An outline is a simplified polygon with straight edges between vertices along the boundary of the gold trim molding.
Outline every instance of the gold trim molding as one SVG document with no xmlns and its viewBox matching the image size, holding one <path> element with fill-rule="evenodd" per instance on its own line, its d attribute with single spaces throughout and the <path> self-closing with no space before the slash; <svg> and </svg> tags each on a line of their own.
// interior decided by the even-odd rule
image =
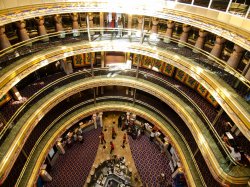
<svg viewBox="0 0 250 187">
<path fill-rule="evenodd" d="M 183 23 L 202 29 L 206 30 L 219 36 L 223 37 L 250 51 L 250 20 L 235 15 L 231 15 L 227 13 L 195 6 L 192 6 L 174 2 L 169 2 L 161 0 L 135 1 L 130 1 L 129 3 L 126 1 L 112 1 L 108 0 L 98 1 L 93 0 L 85 2 L 75 0 L 77 1 L 64 2 L 66 1 L 59 2 L 59 1 L 47 3 L 40 2 L 41 4 L 37 2 L 30 6 L 30 1 L 26 6 L 12 8 L 6 9 L 2 4 L 2 10 L 0 10 L 0 25 L 3 25 L 23 19 L 27 19 L 41 16 L 59 14 L 77 12 L 117 12 L 130 14 L 150 16 Z M 20 2 L 17 6 L 21 4 Z"/>
<path fill-rule="evenodd" d="M 25 60 L 26 61 L 14 67 L 9 71 L 0 77 L 0 87 L 1 91 L 0 96 L 1 97 L 6 93 L 21 80 L 29 74 L 40 68 L 45 66 L 60 59 L 78 54 L 91 52 L 104 51 L 121 51 L 135 53 L 144 55 L 161 60 L 178 68 L 187 73 L 206 88 L 212 95 L 237 126 L 247 139 L 250 140 L 250 122 L 249 107 L 245 105 L 239 104 L 246 102 L 238 96 L 233 89 L 227 88 L 224 87 L 221 80 L 215 78 L 215 76 L 195 63 L 188 59 L 175 53 L 155 47 L 153 48 L 149 46 L 131 43 L 124 41 L 101 41 L 99 42 L 88 42 L 78 45 L 74 44 L 58 47 L 52 51 L 48 51 L 41 54 L 36 54 L 36 56 Z"/>
<path fill-rule="evenodd" d="M 0 165 L 0 172 L 1 176 L 7 176 L 10 170 L 14 163 L 13 161 L 16 160 L 17 156 L 22 148 L 27 138 L 43 116 L 57 104 L 64 99 L 65 99 L 78 92 L 95 87 L 103 86 L 116 85 L 137 88 L 157 97 L 163 101 L 167 104 L 185 121 L 193 136 L 213 176 L 216 178 L 222 179 L 230 183 L 245 184 L 250 179 L 247 177 L 237 177 L 229 176 L 220 166 L 213 151 L 212 147 L 209 146 L 209 142 L 205 135 L 202 134 L 202 132 L 196 123 L 203 123 L 196 116 L 192 109 L 170 92 L 167 91 L 159 86 L 155 85 L 144 80 L 140 80 L 133 78 L 127 78 L 124 76 L 119 76 L 111 78 L 107 78 L 106 76 L 100 76 L 102 77 L 87 78 L 74 84 L 67 88 L 59 89 L 52 93 L 47 95 L 48 99 L 44 102 L 42 102 L 40 106 L 26 121 L 22 126 L 15 138 L 14 142 L 10 145 L 6 153 L 2 159 Z"/>
<path fill-rule="evenodd" d="M 198 179 L 193 178 L 192 174 L 189 169 L 189 162 L 186 158 L 185 154 L 184 154 L 180 145 L 179 144 L 178 140 L 172 135 L 171 131 L 168 130 L 163 123 L 151 115 L 147 113 L 132 106 L 127 105 L 113 104 L 108 104 L 110 105 L 100 106 L 95 106 L 89 109 L 82 112 L 70 119 L 65 123 L 63 123 L 53 136 L 52 136 L 44 147 L 41 154 L 39 156 L 36 163 L 35 168 L 33 168 L 32 174 L 27 184 L 28 187 L 34 186 L 36 182 L 39 175 L 40 168 L 44 161 L 50 149 L 55 143 L 58 138 L 71 126 L 76 123 L 81 119 L 90 115 L 97 112 L 116 111 L 120 111 L 125 112 L 129 111 L 136 114 L 136 115 L 140 116 L 149 121 L 150 121 L 158 126 L 166 136 L 170 138 L 170 141 L 173 145 L 175 149 L 176 149 L 181 161 L 187 177 L 187 181 L 190 187 L 191 186 L 197 186 L 195 181 Z"/>
</svg>

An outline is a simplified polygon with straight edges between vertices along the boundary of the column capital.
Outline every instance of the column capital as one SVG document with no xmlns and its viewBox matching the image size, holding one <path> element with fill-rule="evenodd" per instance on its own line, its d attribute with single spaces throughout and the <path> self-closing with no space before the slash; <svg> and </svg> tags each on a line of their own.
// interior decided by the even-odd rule
<svg viewBox="0 0 250 187">
<path fill-rule="evenodd" d="M 56 14 L 54 17 L 54 19 L 56 22 L 57 23 L 62 23 L 62 18 L 60 14 Z"/>
<path fill-rule="evenodd" d="M 226 39 L 220 36 L 216 36 L 216 43 L 220 45 L 221 45 L 226 42 Z"/>
<path fill-rule="evenodd" d="M 207 36 L 208 32 L 204 30 L 199 30 L 199 37 L 202 37 L 203 38 Z"/>
<path fill-rule="evenodd" d="M 171 20 L 168 20 L 167 23 L 167 28 L 169 29 L 173 29 L 175 24 L 175 22 Z"/>
<path fill-rule="evenodd" d="M 152 19 L 152 23 L 154 26 L 158 25 L 159 21 L 159 19 L 154 17 Z"/>
</svg>

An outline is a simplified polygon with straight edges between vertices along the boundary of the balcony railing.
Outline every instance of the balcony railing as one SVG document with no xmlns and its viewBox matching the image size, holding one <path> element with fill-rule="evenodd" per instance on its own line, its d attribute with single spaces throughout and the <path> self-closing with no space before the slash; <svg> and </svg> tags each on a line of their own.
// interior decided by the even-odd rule
<svg viewBox="0 0 250 187">
<path fill-rule="evenodd" d="M 177 53 L 195 61 L 197 63 L 202 66 L 213 74 L 215 73 L 218 77 L 222 79 L 227 83 L 237 92 L 238 92 L 243 99 L 246 99 L 248 92 L 247 90 L 250 88 L 250 82 L 243 76 L 234 69 L 227 65 L 226 62 L 220 59 L 201 49 L 197 48 L 190 44 L 181 42 L 178 39 L 170 38 L 171 43 L 168 44 L 163 41 L 166 36 L 162 33 L 155 35 L 156 38 L 152 41 L 150 32 L 145 30 L 144 33 L 144 45 L 155 46 L 163 50 L 168 50 Z M 56 47 L 70 43 L 85 41 L 86 43 L 88 40 L 87 29 L 82 30 L 78 30 L 78 36 L 73 37 L 76 32 L 71 30 L 63 32 L 55 33 L 50 34 L 33 38 L 16 44 L 10 47 L 0 51 L 0 66 L 2 70 L 0 72 L 0 76 L 4 73 L 3 69 L 9 66 L 13 63 L 22 58 L 40 51 L 45 49 L 48 50 L 51 48 Z M 140 31 L 136 30 L 128 29 L 106 28 L 94 28 L 89 31 L 101 35 L 96 35 L 91 37 L 92 41 L 103 40 L 125 40 L 128 42 L 135 43 L 133 42 L 139 43 Z M 123 36 L 120 38 L 113 37 L 119 32 L 123 32 Z M 179 48 L 176 44 L 180 43 L 186 48 Z M 193 49 L 194 50 L 199 53 L 192 53 Z M 63 34 L 63 38 L 61 37 Z"/>
<path fill-rule="evenodd" d="M 27 179 L 29 179 L 31 172 L 34 167 L 34 163 L 37 163 L 31 160 L 35 159 L 33 157 L 38 150 L 37 151 L 38 146 L 41 142 L 41 141 L 51 128 L 55 125 L 66 116 L 78 110 L 83 107 L 93 103 L 95 101 L 92 99 L 81 103 L 69 109 L 55 119 L 38 138 L 30 153 L 19 177 L 15 185 L 15 186 L 19 186 L 21 183 L 23 187 L 27 185 Z M 185 138 L 178 129 L 172 122 L 171 124 L 172 126 L 176 132 L 179 136 L 178 139 L 180 136 L 180 142 L 181 140 L 184 144 L 186 146 L 187 150 L 186 155 L 189 154 L 194 165 L 194 167 L 190 167 L 191 171 L 196 170 L 198 175 L 196 177 L 192 171 L 192 176 L 193 174 L 195 179 L 196 178 L 198 177 L 201 182 L 205 187 L 205 183 L 201 173 L 191 150 L 188 143 Z M 97 103 L 101 103 L 104 101 L 115 101 L 127 103 L 132 103 L 133 99 L 132 98 L 117 96 L 108 96 L 104 97 L 98 97 L 97 99 Z M 161 117 L 169 123 L 169 119 L 161 112 L 152 106 L 148 104 L 143 102 L 138 99 L 137 101 L 136 99 L 135 105 L 139 105 L 148 109 Z M 27 172 L 28 167 L 29 171 Z"/>
<path fill-rule="evenodd" d="M 229 158 L 234 165 L 239 165 L 239 163 L 235 162 L 224 145 L 222 141 L 217 133 L 214 129 L 210 122 L 206 117 L 206 116 L 198 106 L 184 93 L 176 87 L 158 77 L 142 71 L 139 71 L 139 77 L 144 78 L 146 73 L 147 80 L 167 89 L 184 100 L 186 104 L 192 107 L 192 108 L 201 119 L 204 124 L 205 124 L 208 131 L 212 137 L 209 143 L 215 142 L 220 151 L 225 159 Z M 83 72 L 79 72 L 71 74 L 56 81 L 48 85 L 41 90 L 29 99 L 15 114 L 11 119 L 6 126 L 4 130 L 1 134 L 1 137 L 6 137 L 8 133 L 18 120 L 16 119 L 20 119 L 26 111 L 27 111 L 32 107 L 32 103 L 34 103 L 38 101 L 44 96 L 55 89 L 57 89 L 66 84 L 79 79 L 90 77 L 91 73 L 84 71 Z M 136 70 L 130 70 L 125 72 L 117 72 L 117 75 L 121 75 L 125 76 L 134 77 L 136 76 Z M 95 76 L 106 75 L 110 72 L 106 69 L 96 69 L 94 72 Z M 221 167 L 225 169 L 228 167 L 225 163 L 221 163 Z M 217 154 L 218 152 L 214 152 L 215 157 Z M 5 140 L 3 138 L 1 141 Z M 216 149 L 212 150 L 216 151 Z M 206 134 L 208 133 L 203 133 Z"/>
</svg>

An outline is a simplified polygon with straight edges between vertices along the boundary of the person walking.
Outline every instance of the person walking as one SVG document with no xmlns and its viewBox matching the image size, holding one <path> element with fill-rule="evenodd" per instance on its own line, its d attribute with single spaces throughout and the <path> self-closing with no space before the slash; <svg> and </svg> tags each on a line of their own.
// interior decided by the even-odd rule
<svg viewBox="0 0 250 187">
<path fill-rule="evenodd" d="M 125 148 L 126 140 L 126 133 L 124 133 L 123 139 L 122 148 Z"/>
<path fill-rule="evenodd" d="M 111 140 L 110 142 L 110 154 L 114 153 L 113 152 L 115 147 L 114 146 L 113 142 Z"/>
<path fill-rule="evenodd" d="M 104 133 L 102 131 L 100 135 L 101 144 L 104 144 L 102 143 L 106 144 L 106 139 L 105 141 Z"/>
<path fill-rule="evenodd" d="M 114 127 L 112 127 L 112 139 L 115 139 L 116 137 L 116 133 Z"/>
</svg>

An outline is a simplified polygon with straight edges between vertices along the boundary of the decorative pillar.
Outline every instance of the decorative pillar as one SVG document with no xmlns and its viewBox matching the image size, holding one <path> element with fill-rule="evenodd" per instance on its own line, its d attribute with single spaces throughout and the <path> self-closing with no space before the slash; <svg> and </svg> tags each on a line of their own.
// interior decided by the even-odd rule
<svg viewBox="0 0 250 187">
<path fill-rule="evenodd" d="M 215 46 L 214 44 L 212 51 L 210 52 L 211 54 L 212 55 L 219 58 L 221 55 L 223 48 L 223 44 L 225 43 L 226 39 L 222 38 L 224 37 L 216 36 Z"/>
<path fill-rule="evenodd" d="M 174 22 L 170 20 L 168 20 L 167 23 L 167 25 L 166 38 L 164 38 L 164 42 L 166 43 L 170 43 L 170 38 L 172 37 L 174 25 L 175 25 L 175 22 Z"/>
<path fill-rule="evenodd" d="M 71 16 L 72 22 L 73 36 L 75 37 L 80 35 L 79 31 L 77 30 L 79 30 L 78 17 L 78 13 L 72 13 Z"/>
<path fill-rule="evenodd" d="M 60 38 L 64 38 L 65 36 L 64 29 L 62 23 L 62 19 L 61 15 L 58 14 L 54 16 L 55 24 L 55 28 L 56 32 L 62 32 L 62 34 L 58 37 Z"/>
<path fill-rule="evenodd" d="M 244 76 L 245 76 L 246 79 L 250 81 L 250 66 L 249 68 L 250 64 L 250 59 L 247 66 L 246 64 L 246 67 L 243 71 L 243 73 L 245 69 L 245 73 L 246 72 Z"/>
<path fill-rule="evenodd" d="M 99 112 L 98 117 L 99 115 L 100 125 L 102 128 L 103 126 L 103 122 L 102 115 L 103 117 L 103 112 Z"/>
<path fill-rule="evenodd" d="M 45 21 L 43 16 L 41 16 L 35 19 L 38 26 L 38 35 L 40 36 L 48 34 L 47 33 L 46 29 L 44 25 L 44 23 Z"/>
<path fill-rule="evenodd" d="M 45 21 L 43 16 L 39 16 L 41 17 L 35 18 L 35 22 L 36 21 L 38 28 L 38 35 L 40 36 L 47 35 L 47 32 L 45 27 L 44 24 Z M 42 40 L 45 42 L 49 41 L 49 37 L 46 37 Z"/>
<path fill-rule="evenodd" d="M 17 31 L 18 37 L 20 41 L 24 41 L 30 39 L 29 35 L 25 27 L 26 27 L 26 22 L 23 20 L 21 20 L 15 23 L 15 24 L 17 28 Z"/>
<path fill-rule="evenodd" d="M 56 147 L 60 155 L 61 154 L 65 154 L 65 150 L 61 142 L 59 140 L 56 144 Z"/>
<path fill-rule="evenodd" d="M 132 15 L 130 14 L 128 14 L 128 29 L 132 29 Z M 131 31 L 128 31 L 128 35 L 131 35 Z M 141 28 L 140 29 L 141 31 Z"/>
<path fill-rule="evenodd" d="M 154 18 L 153 16 L 152 21 L 152 26 L 151 33 L 153 33 L 157 34 L 158 32 L 158 27 L 159 19 L 158 18 Z"/>
<path fill-rule="evenodd" d="M 100 27 L 103 28 L 104 28 L 104 13 L 102 12 L 101 11 L 99 16 L 100 18 Z M 104 33 L 102 30 L 101 32 L 102 36 Z"/>
<path fill-rule="evenodd" d="M 138 28 L 137 29 L 141 32 L 142 25 L 143 19 L 143 17 L 142 16 L 138 16 L 137 21 L 138 19 Z"/>
<path fill-rule="evenodd" d="M 93 21 L 93 17 L 92 13 L 88 13 L 89 21 L 89 27 L 90 29 L 94 27 Z M 94 31 L 90 31 L 90 35 L 94 35 L 96 33 Z"/>
<path fill-rule="evenodd" d="M 101 93 L 103 96 L 104 92 L 104 87 L 102 85 L 101 89 Z"/>
<path fill-rule="evenodd" d="M 235 44 L 234 47 L 233 52 L 227 62 L 228 65 L 235 69 L 237 68 L 243 54 L 244 50 L 243 48 Z"/>
<path fill-rule="evenodd" d="M 178 44 L 179 47 L 184 47 L 184 45 L 180 42 L 183 42 L 187 43 L 188 41 L 188 37 L 190 29 L 191 31 L 191 26 L 189 25 L 183 24 L 183 31 L 180 37 L 180 41 Z"/>
<path fill-rule="evenodd" d="M 197 40 L 196 39 L 195 47 L 198 48 L 203 49 L 205 42 L 205 37 L 206 37 L 208 33 L 207 32 L 203 30 L 199 30 L 199 36 Z M 193 52 L 197 53 L 198 51 L 195 49 L 193 49 Z"/>
<path fill-rule="evenodd" d="M 92 117 L 95 129 L 97 129 L 97 124 L 96 117 L 97 119 L 97 114 L 93 114 L 93 116 Z"/>
<path fill-rule="evenodd" d="M 19 101 L 23 98 L 22 97 L 16 87 L 14 86 L 11 91 L 12 91 L 12 94 L 15 100 Z"/>
<path fill-rule="evenodd" d="M 8 38 L 5 33 L 5 26 L 0 26 L 0 50 L 10 47 L 11 45 Z"/>
<path fill-rule="evenodd" d="M 101 51 L 101 68 L 104 68 L 105 66 L 105 52 L 103 51 Z"/>
</svg>

